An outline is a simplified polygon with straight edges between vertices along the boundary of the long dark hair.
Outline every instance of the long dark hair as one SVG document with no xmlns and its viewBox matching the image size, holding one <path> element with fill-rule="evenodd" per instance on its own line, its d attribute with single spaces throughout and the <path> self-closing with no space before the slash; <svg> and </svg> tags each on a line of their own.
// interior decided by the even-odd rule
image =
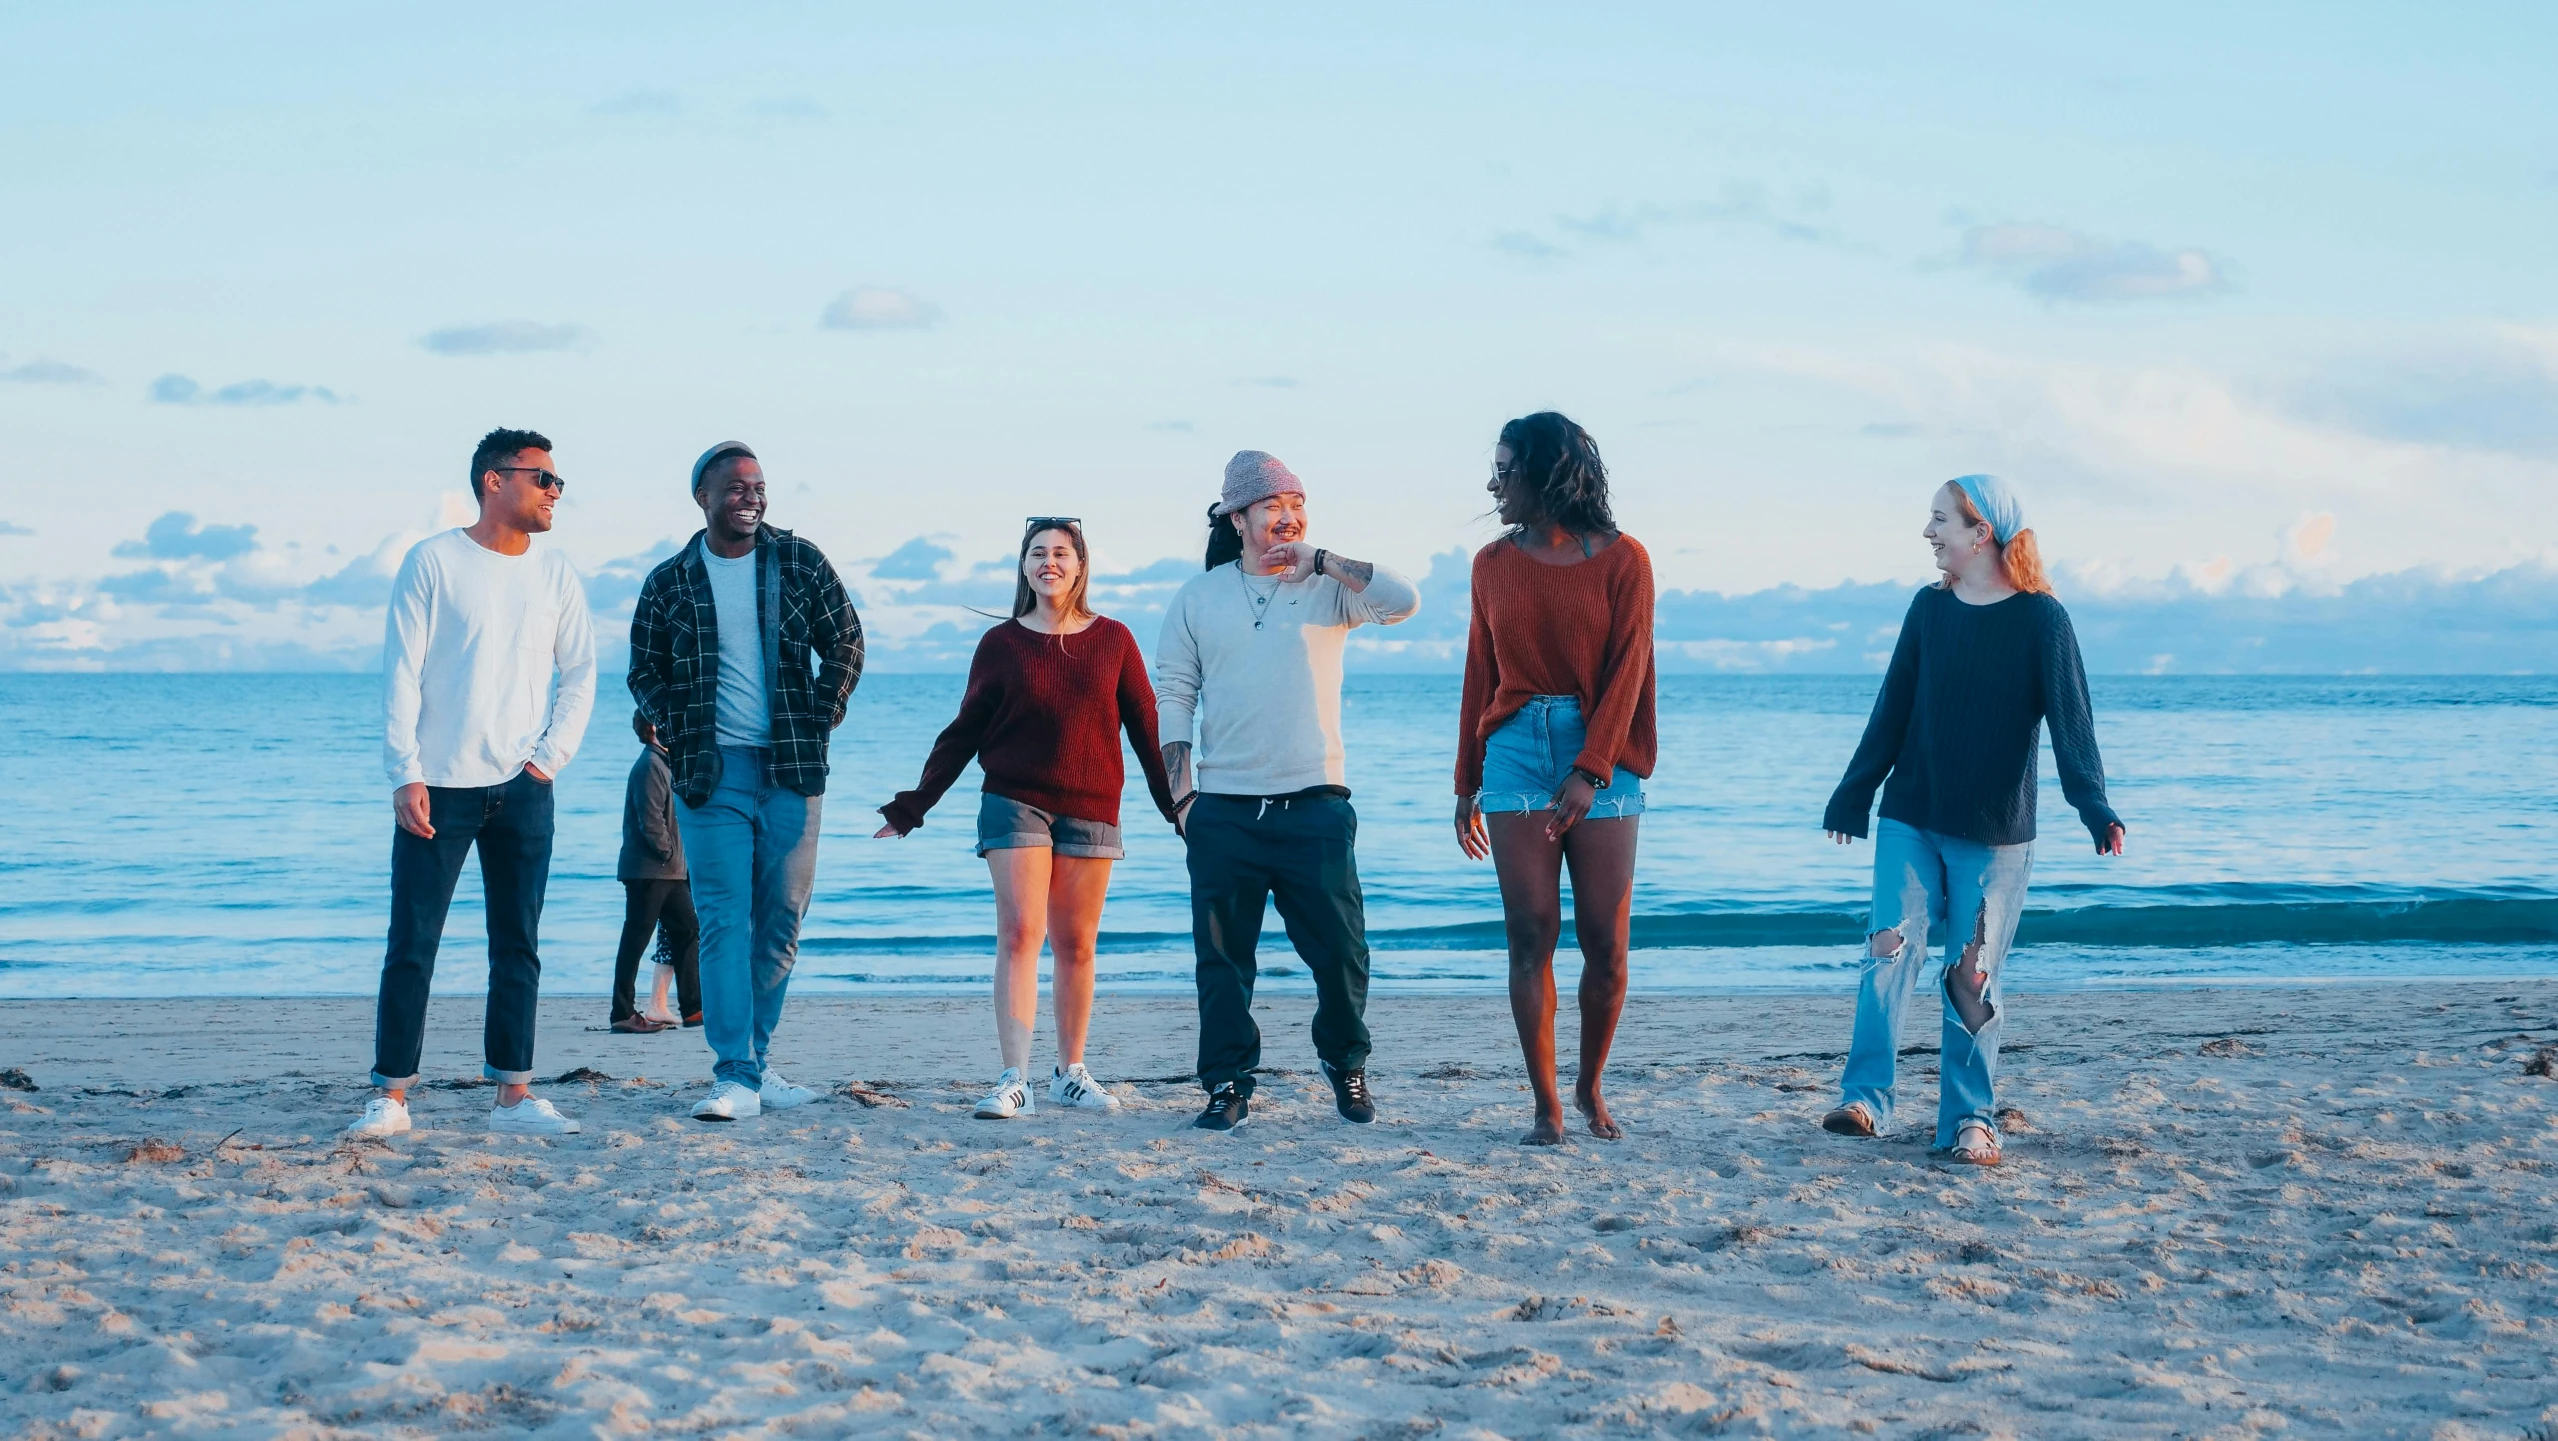
<svg viewBox="0 0 2558 1441">
<path fill-rule="evenodd" d="M 1514 467 L 1535 493 L 1538 519 L 1576 533 L 1613 532 L 1616 528 L 1611 514 L 1606 470 L 1594 440 L 1585 429 L 1558 412 L 1546 411 L 1514 419 L 1502 428 L 1497 442 L 1512 452 Z"/>
<path fill-rule="evenodd" d="M 1212 570 L 1224 564 L 1241 560 L 1243 552 L 1243 540 L 1240 530 L 1231 519 L 1221 515 L 1218 504 L 1212 503 L 1208 510 L 1208 529 L 1204 569 Z"/>
<path fill-rule="evenodd" d="M 1086 541 L 1078 523 L 1053 521 L 1026 528 L 1016 565 L 1016 589 L 1011 615 L 1015 620 L 1036 608 L 1037 598 L 1022 567 L 1031 545 L 1041 535 L 1052 530 L 1066 535 L 1079 559 L 1078 575 L 1060 610 L 1068 617 L 1089 620 L 1095 615 L 1088 605 L 1089 559 Z"/>
</svg>

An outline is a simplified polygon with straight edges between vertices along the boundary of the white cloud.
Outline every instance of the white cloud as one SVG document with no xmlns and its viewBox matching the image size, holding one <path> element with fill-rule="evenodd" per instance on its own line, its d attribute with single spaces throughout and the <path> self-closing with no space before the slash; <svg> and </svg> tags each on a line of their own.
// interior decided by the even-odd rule
<svg viewBox="0 0 2558 1441">
<path fill-rule="evenodd" d="M 332 406 L 348 398 L 326 387 L 301 384 L 281 384 L 261 379 L 240 381 L 208 391 L 189 376 L 173 373 L 160 376 L 149 389 L 149 399 L 161 404 L 260 407 L 287 405 L 307 400 Z"/>
<path fill-rule="evenodd" d="M 141 539 L 118 543 L 110 553 L 120 557 L 138 557 L 165 560 L 207 559 L 216 561 L 259 549 L 255 525 L 208 525 L 199 523 L 191 513 L 171 511 L 152 521 Z"/>
<path fill-rule="evenodd" d="M 418 340 L 422 348 L 437 354 L 456 356 L 538 353 L 590 348 L 598 338 L 590 328 L 572 323 L 549 324 L 525 320 L 511 320 L 491 323 L 448 327 L 430 332 Z"/>
<path fill-rule="evenodd" d="M 2011 222 L 1976 226 L 1965 232 L 1955 264 L 2003 278 L 2042 300 L 2093 303 L 2202 298 L 2226 292 L 2231 286 L 2225 263 L 2199 248 L 2164 250 L 2139 241 L 2111 241 L 2057 226 Z"/>
<path fill-rule="evenodd" d="M 1494 249 L 1519 258 L 1534 261 L 1551 261 L 1569 258 L 1573 252 L 1526 231 L 1514 230 L 1502 232 L 1494 237 L 1491 244 Z"/>
<path fill-rule="evenodd" d="M 2558 457 L 2558 329 L 2506 325 L 2468 333 L 2420 337 L 2368 353 L 2337 358 L 2276 389 L 2283 405 L 2303 418 L 2384 439 L 2542 457 Z"/>
<path fill-rule="evenodd" d="M 1558 240 L 1527 230 L 1509 230 L 1493 238 L 1493 248 L 1528 260 L 1549 261 L 1571 258 L 1577 252 L 1558 242 L 1563 236 L 1582 244 L 1631 244 L 1663 228 L 1709 226 L 1758 230 L 1783 239 L 1804 242 L 1833 242 L 1840 239 L 1835 228 L 1819 217 L 1831 206 L 1826 189 L 1805 189 L 1783 203 L 1772 198 L 1765 186 L 1751 181 L 1726 182 L 1715 199 L 1681 204 L 1647 203 L 1628 207 L 1613 205 L 1586 215 L 1555 215 L 1552 224 Z"/>
<path fill-rule="evenodd" d="M 86 368 L 48 359 L 38 359 L 0 370 L 0 383 L 75 385 L 103 384 L 103 377 Z"/>
<path fill-rule="evenodd" d="M 845 291 L 822 310 L 819 320 L 821 328 L 837 330 L 920 329 L 936 326 L 944 316 L 940 307 L 904 289 L 892 287 L 862 286 Z"/>
</svg>

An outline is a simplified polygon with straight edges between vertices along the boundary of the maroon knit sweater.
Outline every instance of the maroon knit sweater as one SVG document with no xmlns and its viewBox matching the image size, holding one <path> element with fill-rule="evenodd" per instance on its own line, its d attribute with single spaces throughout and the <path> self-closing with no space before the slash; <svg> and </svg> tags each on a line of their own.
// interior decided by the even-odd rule
<svg viewBox="0 0 2558 1441">
<path fill-rule="evenodd" d="M 958 715 L 937 738 L 916 789 L 900 793 L 880 811 L 900 833 L 914 830 L 975 757 L 985 773 L 982 790 L 1056 814 L 1116 826 L 1125 777 L 1119 741 L 1122 729 L 1136 752 L 1155 803 L 1169 821 L 1174 802 L 1157 741 L 1156 702 L 1137 643 L 1124 625 L 1097 616 L 1087 628 L 1071 635 L 1043 635 L 1013 620 L 990 629 L 980 638 Z"/>
</svg>

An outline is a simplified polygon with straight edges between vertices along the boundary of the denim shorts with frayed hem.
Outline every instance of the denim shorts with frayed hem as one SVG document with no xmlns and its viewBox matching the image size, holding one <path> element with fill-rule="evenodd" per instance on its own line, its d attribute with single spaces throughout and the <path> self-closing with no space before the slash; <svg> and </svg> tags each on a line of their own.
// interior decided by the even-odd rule
<svg viewBox="0 0 2558 1441">
<path fill-rule="evenodd" d="M 1115 825 L 1061 815 L 992 793 L 984 793 L 980 804 L 976 853 L 981 857 L 994 850 L 1033 847 L 1051 848 L 1057 856 L 1117 860 L 1125 857 L 1120 828 Z"/>
<path fill-rule="evenodd" d="M 1487 738 L 1478 804 L 1483 813 L 1525 813 L 1552 809 L 1555 795 L 1586 742 L 1587 733 L 1578 698 L 1570 696 L 1535 696 Z M 1617 766 L 1606 786 L 1599 788 L 1587 818 L 1597 820 L 1640 816 L 1645 806 L 1640 777 Z"/>
</svg>

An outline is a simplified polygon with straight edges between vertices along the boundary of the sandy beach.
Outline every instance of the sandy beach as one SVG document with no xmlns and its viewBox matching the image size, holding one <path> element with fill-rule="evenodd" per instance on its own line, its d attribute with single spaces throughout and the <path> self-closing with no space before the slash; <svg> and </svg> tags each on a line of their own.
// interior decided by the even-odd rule
<svg viewBox="0 0 2558 1441">
<path fill-rule="evenodd" d="M 1895 1135 L 1856 1143 L 1818 1132 L 1848 1025 L 1846 998 L 1638 997 L 1629 1008 L 1613 1097 L 1627 1140 L 1523 1151 L 1527 1096 L 1500 998 L 1382 998 L 1372 1008 L 1382 1122 L 1356 1129 L 1334 1119 L 1291 998 L 1264 1006 L 1272 1065 L 1253 1124 L 1228 1138 L 1192 1133 L 1185 999 L 1103 997 L 1092 1060 L 1128 1097 L 1125 1111 L 972 1122 L 992 1043 L 978 998 L 797 1001 L 774 1057 L 824 1100 L 729 1129 L 680 1118 L 707 1067 L 698 1035 L 602 1035 L 598 999 L 545 1002 L 543 1071 L 598 1074 L 543 1088 L 587 1129 L 552 1142 L 485 1134 L 476 997 L 437 1002 L 414 1135 L 350 1144 L 333 1134 L 362 1102 L 371 1007 L 356 1000 L 0 1004 L 0 1061 L 39 1089 L 0 1089 L 0 1429 L 11 1435 L 1315 1435 L 2421 1436 L 2510 1440 L 2558 1425 L 2558 1079 L 2530 1072 L 2558 1036 L 2558 981 L 2482 985 L 2017 995 L 2009 1028 L 2008 1164 L 1984 1173 L 1932 1160 L 1933 1057 L 1914 1053 Z"/>
</svg>

